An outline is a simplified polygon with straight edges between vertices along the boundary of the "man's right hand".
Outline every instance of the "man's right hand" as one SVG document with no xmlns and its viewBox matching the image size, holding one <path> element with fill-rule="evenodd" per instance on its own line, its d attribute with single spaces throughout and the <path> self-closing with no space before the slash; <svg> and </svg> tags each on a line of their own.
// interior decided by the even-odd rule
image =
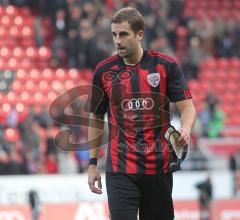
<svg viewBox="0 0 240 220">
<path fill-rule="evenodd" d="M 102 186 L 100 173 L 96 165 L 89 165 L 88 170 L 88 183 L 89 187 L 93 193 L 100 194 L 102 193 Z M 95 187 L 95 183 L 97 180 L 97 187 Z"/>
</svg>

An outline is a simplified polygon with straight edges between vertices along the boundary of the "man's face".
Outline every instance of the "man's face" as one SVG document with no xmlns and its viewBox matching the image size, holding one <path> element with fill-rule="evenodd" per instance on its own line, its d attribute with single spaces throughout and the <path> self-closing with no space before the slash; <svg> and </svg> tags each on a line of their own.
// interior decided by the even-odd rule
<svg viewBox="0 0 240 220">
<path fill-rule="evenodd" d="M 140 45 L 139 43 L 140 39 L 140 34 L 142 33 L 137 34 L 133 32 L 133 31 L 128 23 L 129 22 L 124 22 L 120 23 L 112 23 L 111 28 L 113 39 L 115 45 L 118 53 L 120 57 L 125 58 L 133 57 L 136 52 L 137 47 L 141 46 Z"/>
</svg>

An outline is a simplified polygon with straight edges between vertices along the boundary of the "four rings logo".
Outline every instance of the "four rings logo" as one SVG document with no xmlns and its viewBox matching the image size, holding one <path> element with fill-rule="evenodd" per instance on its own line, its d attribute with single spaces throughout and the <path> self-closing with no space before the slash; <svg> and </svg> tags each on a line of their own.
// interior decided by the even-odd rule
<svg viewBox="0 0 240 220">
<path fill-rule="evenodd" d="M 149 98 L 137 98 L 139 99 L 134 98 L 132 99 L 125 99 L 121 102 L 121 106 L 125 111 L 134 110 L 134 111 L 137 110 L 149 110 L 153 108 L 154 104 L 154 103 L 153 99 Z"/>
</svg>

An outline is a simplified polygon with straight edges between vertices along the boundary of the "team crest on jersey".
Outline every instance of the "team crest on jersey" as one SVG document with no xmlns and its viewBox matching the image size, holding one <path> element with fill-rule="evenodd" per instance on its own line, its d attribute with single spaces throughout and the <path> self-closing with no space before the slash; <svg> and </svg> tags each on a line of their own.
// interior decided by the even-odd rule
<svg viewBox="0 0 240 220">
<path fill-rule="evenodd" d="M 148 75 L 147 76 L 148 82 L 151 86 L 156 87 L 159 85 L 160 79 L 160 74 L 158 73 L 152 73 Z"/>
</svg>

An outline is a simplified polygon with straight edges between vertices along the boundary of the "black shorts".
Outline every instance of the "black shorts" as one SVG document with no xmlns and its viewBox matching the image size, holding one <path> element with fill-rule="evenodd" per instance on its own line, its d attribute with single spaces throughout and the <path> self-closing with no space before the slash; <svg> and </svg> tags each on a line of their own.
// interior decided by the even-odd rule
<svg viewBox="0 0 240 220">
<path fill-rule="evenodd" d="M 134 174 L 112 173 L 106 173 L 106 183 L 108 198 L 108 202 L 111 220 L 137 220 L 137 216 L 139 213 L 139 220 L 174 220 L 174 211 L 172 199 L 172 188 L 173 184 L 172 173 L 164 174 L 150 175 Z"/>
</svg>

